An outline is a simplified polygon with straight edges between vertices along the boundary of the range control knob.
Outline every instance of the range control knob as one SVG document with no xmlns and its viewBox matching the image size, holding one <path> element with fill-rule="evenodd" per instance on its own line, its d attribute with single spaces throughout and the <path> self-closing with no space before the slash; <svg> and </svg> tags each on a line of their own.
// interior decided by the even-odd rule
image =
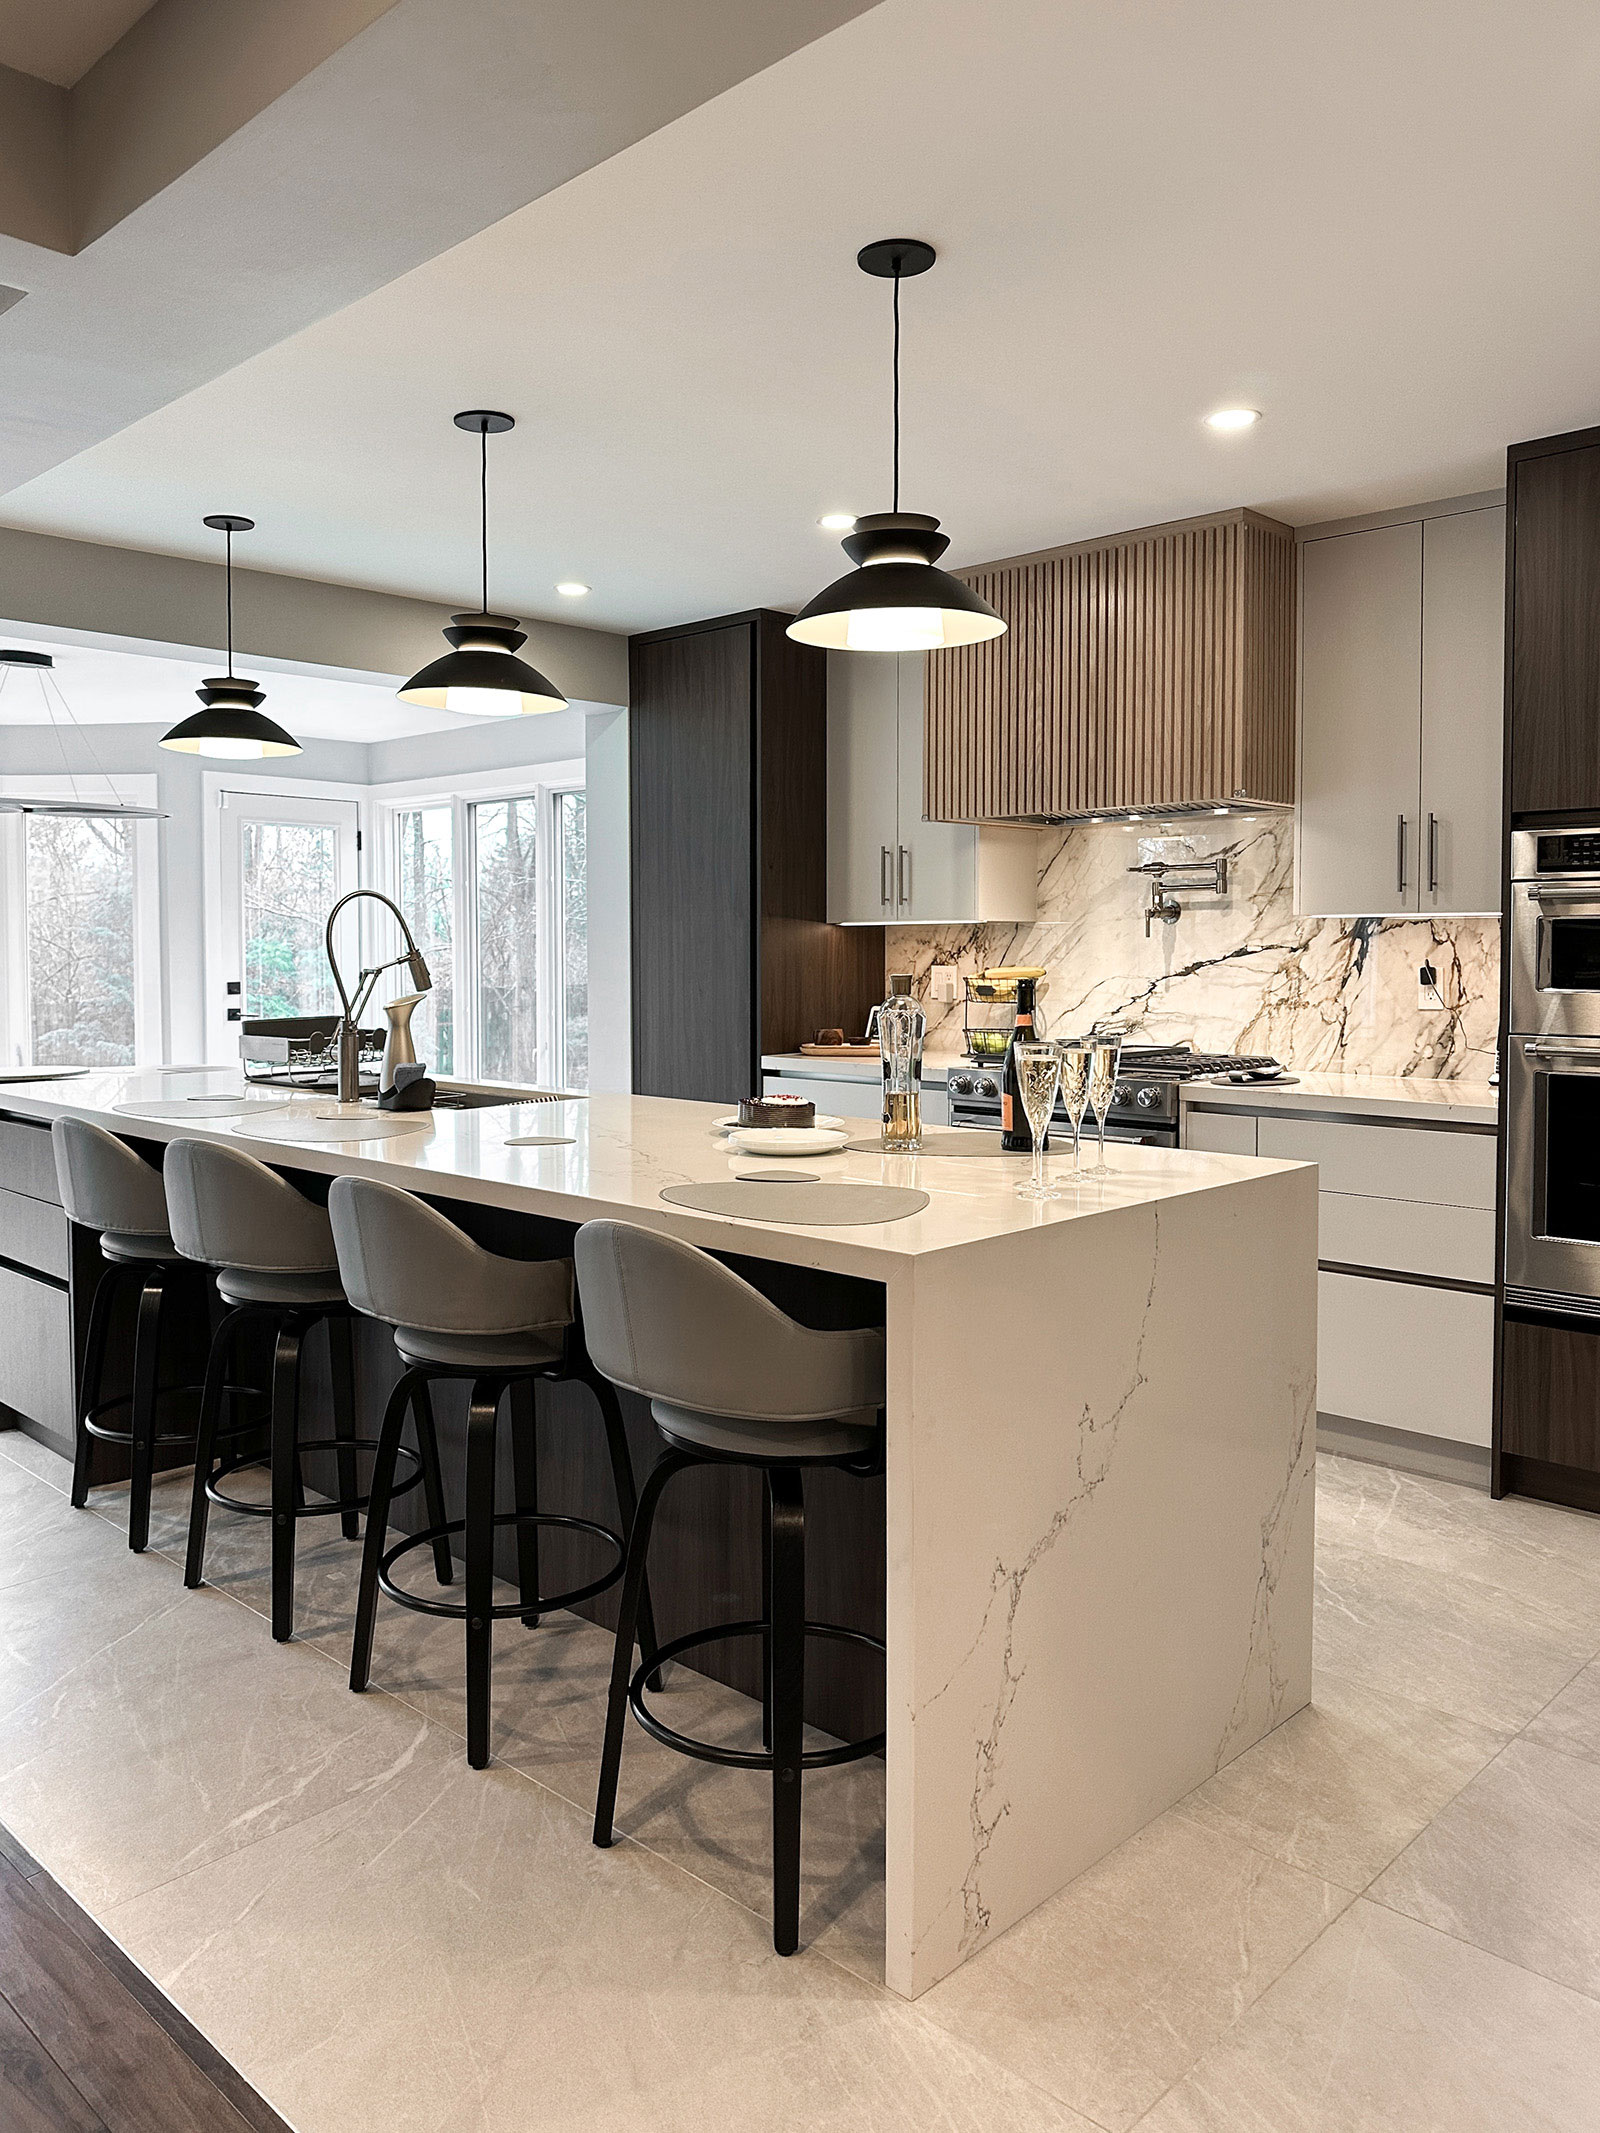
<svg viewBox="0 0 1600 2133">
<path fill-rule="evenodd" d="M 1153 1086 L 1145 1086 L 1137 1090 L 1134 1100 L 1138 1107 L 1147 1110 L 1155 1107 L 1160 1102 L 1160 1090 Z"/>
<path fill-rule="evenodd" d="M 1130 1085 L 1119 1083 L 1115 1088 L 1113 1100 L 1117 1106 L 1126 1106 L 1133 1099 L 1133 1092 Z"/>
<path fill-rule="evenodd" d="M 992 1076 L 982 1076 L 976 1084 L 976 1093 L 985 1097 L 993 1097 L 999 1094 L 998 1084 Z"/>
<path fill-rule="evenodd" d="M 952 1074 L 949 1078 L 949 1088 L 952 1093 L 963 1095 L 970 1095 L 973 1090 L 973 1081 L 971 1075 L 961 1074 Z"/>
</svg>

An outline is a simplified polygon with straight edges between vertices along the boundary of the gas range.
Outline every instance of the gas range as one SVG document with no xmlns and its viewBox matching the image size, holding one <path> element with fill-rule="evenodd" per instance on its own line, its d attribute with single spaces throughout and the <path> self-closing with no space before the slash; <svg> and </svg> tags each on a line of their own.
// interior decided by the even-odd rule
<svg viewBox="0 0 1600 2133">
<path fill-rule="evenodd" d="M 1127 1046 L 1122 1049 L 1117 1085 L 1107 1122 L 1107 1139 L 1176 1148 L 1179 1140 L 1179 1083 L 1222 1073 L 1278 1070 L 1278 1062 L 1270 1057 L 1200 1054 L 1185 1046 Z M 948 1086 L 951 1126 L 994 1129 L 1000 1122 L 1000 1063 L 963 1063 L 949 1071 Z M 1058 1096 L 1052 1127 L 1070 1132 L 1070 1123 Z"/>
</svg>

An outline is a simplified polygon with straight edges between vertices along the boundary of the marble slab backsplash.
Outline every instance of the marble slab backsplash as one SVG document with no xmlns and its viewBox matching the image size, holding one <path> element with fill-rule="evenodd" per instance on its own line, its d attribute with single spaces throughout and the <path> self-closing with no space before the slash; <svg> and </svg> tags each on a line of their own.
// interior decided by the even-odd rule
<svg viewBox="0 0 1600 2133">
<path fill-rule="evenodd" d="M 1117 1019 L 1142 1043 L 1188 1042 L 1205 1051 L 1270 1054 L 1298 1070 L 1487 1081 L 1495 1065 L 1499 1004 L 1499 920 L 1486 917 L 1402 919 L 1296 917 L 1292 904 L 1293 826 L 1289 816 L 1264 816 L 1176 836 L 1145 837 L 1121 824 L 1039 832 L 1039 915 L 1031 923 L 886 929 L 887 970 L 911 970 L 929 1019 L 928 1052 L 948 1059 L 963 1051 L 962 1006 L 930 997 L 930 972 L 937 963 L 972 970 L 992 965 L 1037 964 L 1050 974 L 1043 1010 L 1054 1033 L 1086 1030 L 1094 1020 Z M 1227 853 L 1230 885 L 1224 898 L 1175 890 L 1183 916 L 1143 933 L 1149 878 L 1126 870 L 1152 858 L 1206 857 Z M 1418 1006 L 1418 968 L 1432 963 L 1444 1004 L 1423 1013 Z"/>
</svg>

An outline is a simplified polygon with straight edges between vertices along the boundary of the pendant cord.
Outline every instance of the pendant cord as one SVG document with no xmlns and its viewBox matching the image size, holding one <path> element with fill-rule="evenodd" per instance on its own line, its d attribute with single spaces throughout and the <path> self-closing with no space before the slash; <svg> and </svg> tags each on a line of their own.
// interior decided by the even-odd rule
<svg viewBox="0 0 1600 2133">
<path fill-rule="evenodd" d="M 897 515 L 899 510 L 900 466 L 900 297 L 901 275 L 897 264 L 893 280 L 893 456 L 892 509 Z"/>
<path fill-rule="evenodd" d="M 481 612 L 486 615 L 489 611 L 487 598 L 488 576 L 487 507 L 487 443 L 488 427 L 487 422 L 480 424 L 481 460 L 480 502 L 482 565 L 482 601 Z"/>
<path fill-rule="evenodd" d="M 231 552 L 232 527 L 225 529 L 226 551 L 226 566 L 227 664 L 227 677 L 233 679 L 233 598 Z"/>
</svg>

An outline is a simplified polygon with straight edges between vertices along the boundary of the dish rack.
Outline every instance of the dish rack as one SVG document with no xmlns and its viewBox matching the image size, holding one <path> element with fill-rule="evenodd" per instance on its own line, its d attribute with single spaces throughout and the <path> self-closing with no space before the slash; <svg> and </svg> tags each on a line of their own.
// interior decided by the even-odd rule
<svg viewBox="0 0 1600 2133">
<path fill-rule="evenodd" d="M 1014 1026 L 1017 980 L 992 978 L 979 974 L 963 974 L 963 1030 L 967 1058 L 978 1063 L 994 1063 L 1004 1058 Z M 1048 978 L 1035 979 L 1035 1028 L 1040 1037 L 1045 1034 L 1045 1018 L 1040 1003 L 1048 988 Z"/>
<path fill-rule="evenodd" d="M 337 1074 L 337 1017 L 285 1017 L 246 1020 L 241 1027 L 240 1048 L 246 1081 L 279 1086 L 325 1087 L 329 1077 Z M 381 1065 L 385 1039 L 383 1030 L 360 1030 L 360 1068 L 376 1077 Z"/>
</svg>

